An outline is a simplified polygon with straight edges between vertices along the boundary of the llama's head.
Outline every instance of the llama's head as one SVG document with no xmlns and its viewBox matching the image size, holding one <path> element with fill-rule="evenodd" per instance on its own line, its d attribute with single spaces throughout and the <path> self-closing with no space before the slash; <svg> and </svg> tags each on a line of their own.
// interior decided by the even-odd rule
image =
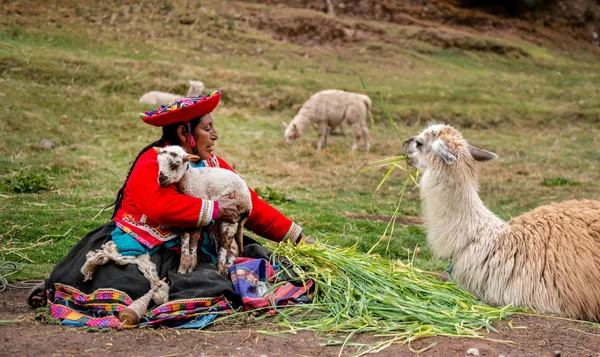
<svg viewBox="0 0 600 357">
<path fill-rule="evenodd" d="M 497 155 L 489 151 L 478 148 L 470 144 L 464 139 L 459 131 L 448 125 L 435 124 L 425 129 L 418 135 L 409 139 L 404 142 L 404 151 L 408 158 L 408 163 L 419 170 L 424 175 L 430 167 L 441 168 L 459 164 L 467 166 L 469 168 L 473 168 L 473 161 L 489 161 L 497 158 Z"/>
<path fill-rule="evenodd" d="M 198 156 L 189 154 L 180 146 L 173 145 L 162 148 L 155 147 L 154 150 L 158 153 L 157 160 L 159 168 L 158 179 L 159 186 L 165 186 L 169 184 L 179 182 L 189 167 L 189 161 L 194 162 L 200 160 Z"/>
</svg>

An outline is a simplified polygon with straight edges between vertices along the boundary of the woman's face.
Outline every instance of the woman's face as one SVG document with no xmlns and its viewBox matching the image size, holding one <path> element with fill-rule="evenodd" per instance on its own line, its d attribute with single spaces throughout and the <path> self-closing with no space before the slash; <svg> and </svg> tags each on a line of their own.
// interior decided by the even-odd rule
<svg viewBox="0 0 600 357">
<path fill-rule="evenodd" d="M 210 155 L 213 151 L 215 142 L 218 138 L 218 134 L 214 126 L 214 122 L 212 118 L 211 114 L 205 114 L 201 119 L 199 123 L 193 131 L 194 140 L 196 141 L 196 146 L 198 153 L 197 155 L 203 160 L 208 159 Z"/>
</svg>

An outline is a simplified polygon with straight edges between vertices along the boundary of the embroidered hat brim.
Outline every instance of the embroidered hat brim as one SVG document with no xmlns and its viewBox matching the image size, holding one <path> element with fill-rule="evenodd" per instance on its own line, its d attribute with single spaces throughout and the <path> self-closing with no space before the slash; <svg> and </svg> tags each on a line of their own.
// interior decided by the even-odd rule
<svg viewBox="0 0 600 357">
<path fill-rule="evenodd" d="M 222 90 L 217 90 L 204 95 L 199 95 L 198 97 L 182 98 L 174 101 L 167 105 L 163 105 L 158 109 L 154 109 L 140 114 L 140 118 L 146 123 L 157 127 L 161 127 L 176 123 L 183 123 L 195 118 L 212 112 L 216 107 L 220 101 Z"/>
</svg>

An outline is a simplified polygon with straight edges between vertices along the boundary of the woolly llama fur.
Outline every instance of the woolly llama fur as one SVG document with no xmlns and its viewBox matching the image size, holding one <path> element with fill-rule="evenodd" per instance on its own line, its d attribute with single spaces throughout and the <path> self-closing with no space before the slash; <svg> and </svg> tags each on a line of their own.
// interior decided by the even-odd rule
<svg viewBox="0 0 600 357">
<path fill-rule="evenodd" d="M 524 306 L 545 313 L 556 314 L 571 318 L 600 322 L 600 202 L 591 200 L 569 201 L 542 206 L 506 222 L 494 215 L 479 198 L 475 161 L 488 161 L 497 158 L 495 154 L 469 144 L 455 128 L 444 125 L 432 125 L 403 144 L 409 164 L 420 171 L 420 186 L 427 240 L 435 256 L 451 259 L 453 277 L 465 289 L 489 304 Z"/>
<path fill-rule="evenodd" d="M 181 192 L 191 196 L 208 200 L 215 200 L 228 195 L 236 200 L 238 211 L 240 215 L 237 220 L 237 231 L 234 224 L 218 220 L 219 230 L 219 236 L 215 246 L 217 250 L 217 269 L 221 275 L 228 277 L 228 269 L 243 250 L 243 227 L 250 214 L 252 207 L 252 203 L 249 189 L 243 179 L 234 172 L 226 169 L 214 167 L 191 167 L 188 163 L 201 160 L 198 156 L 189 154 L 180 146 L 173 145 L 162 148 L 155 147 L 159 169 L 158 182 L 162 187 L 171 184 L 176 184 Z M 201 236 L 200 230 L 195 230 L 191 233 L 185 232 L 182 241 L 182 257 L 178 271 L 182 273 L 191 272 L 197 265 L 197 243 Z"/>
<path fill-rule="evenodd" d="M 159 91 L 151 91 L 142 95 L 139 100 L 140 103 L 151 105 L 167 105 L 175 100 L 183 98 L 183 96 L 177 94 Z M 188 80 L 189 88 L 186 97 L 196 97 L 201 94 L 205 88 L 203 82 L 199 81 Z"/>
<path fill-rule="evenodd" d="M 293 139 L 299 138 L 304 135 L 305 131 L 310 125 L 315 124 L 318 126 L 319 138 L 317 144 L 317 151 L 326 146 L 328 136 L 332 130 L 339 126 L 340 127 L 345 120 L 349 124 L 353 131 L 354 139 L 352 150 L 357 151 L 360 139 L 365 139 L 365 150 L 370 152 L 370 133 L 366 121 L 371 109 L 371 99 L 366 95 L 338 90 L 324 90 L 314 94 L 303 104 L 298 113 L 289 124 L 283 123 L 286 128 L 284 135 L 287 144 L 291 143 Z"/>
</svg>

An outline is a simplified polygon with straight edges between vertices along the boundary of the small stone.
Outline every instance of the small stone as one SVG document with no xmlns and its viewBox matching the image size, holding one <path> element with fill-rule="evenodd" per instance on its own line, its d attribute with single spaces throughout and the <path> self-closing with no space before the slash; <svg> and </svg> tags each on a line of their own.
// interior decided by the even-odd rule
<svg viewBox="0 0 600 357">
<path fill-rule="evenodd" d="M 554 351 L 553 354 L 554 357 L 561 357 L 561 351 Z"/>
<path fill-rule="evenodd" d="M 46 139 L 42 139 L 40 143 L 39 143 L 42 148 L 49 149 L 53 149 L 55 146 L 52 142 Z"/>
<path fill-rule="evenodd" d="M 499 355 L 497 356 L 499 357 L 505 357 L 505 355 L 501 354 Z"/>
<path fill-rule="evenodd" d="M 69 119 L 67 118 L 69 117 L 65 114 L 64 114 L 59 118 L 63 120 Z"/>
<path fill-rule="evenodd" d="M 263 49 L 259 47 L 259 48 L 256 49 L 256 51 L 259 55 L 260 54 L 263 52 Z"/>
<path fill-rule="evenodd" d="M 112 347 L 114 345 L 111 343 L 106 343 L 105 345 L 108 347 Z"/>
<path fill-rule="evenodd" d="M 479 349 L 475 348 L 471 348 L 467 350 L 466 354 L 468 355 L 479 356 L 480 354 Z"/>
</svg>

